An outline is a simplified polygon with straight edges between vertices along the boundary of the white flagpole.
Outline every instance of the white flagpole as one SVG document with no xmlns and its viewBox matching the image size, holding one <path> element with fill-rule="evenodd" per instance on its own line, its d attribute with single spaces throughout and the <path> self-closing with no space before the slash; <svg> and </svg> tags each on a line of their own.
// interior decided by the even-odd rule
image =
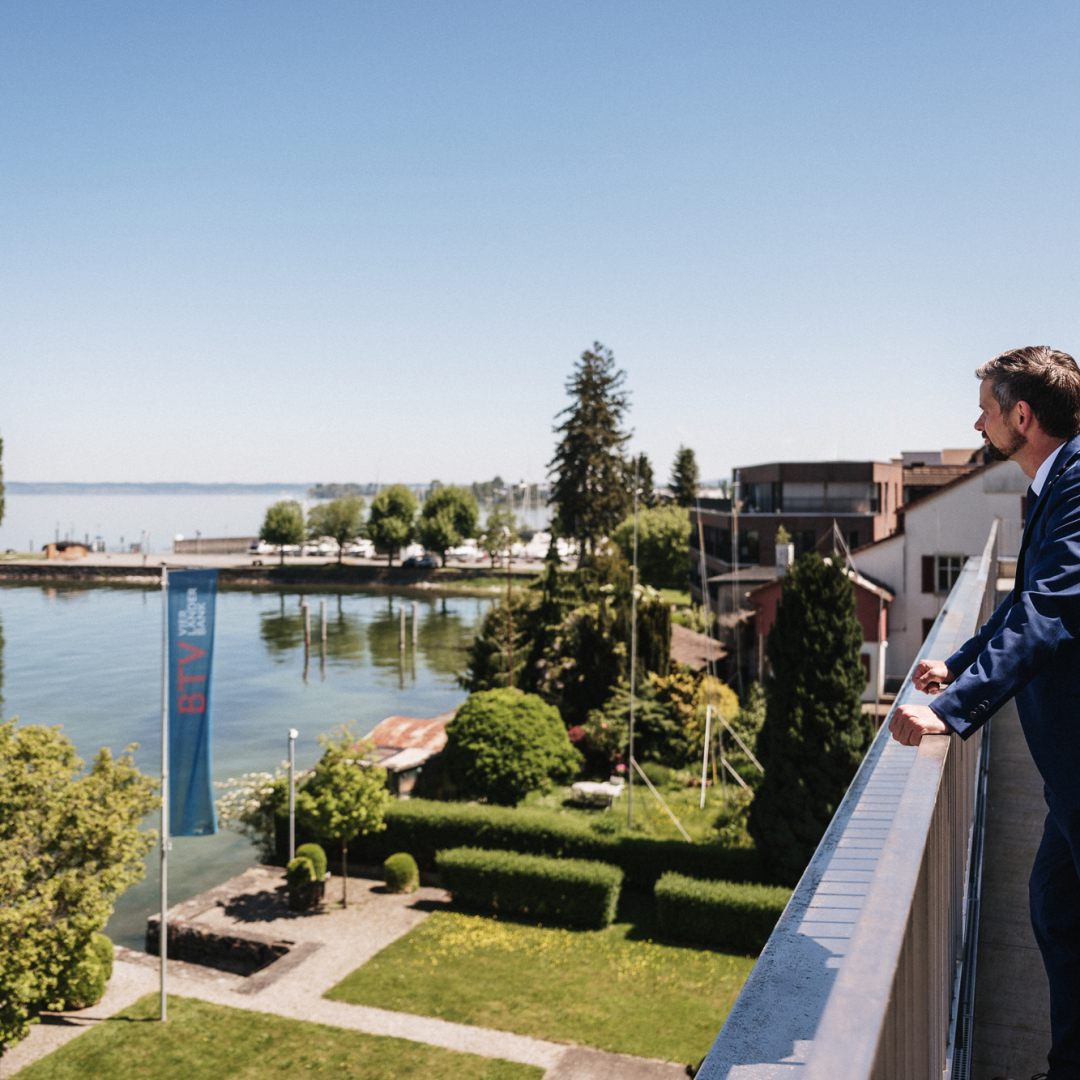
<svg viewBox="0 0 1080 1080">
<path fill-rule="evenodd" d="M 163 638 L 162 651 L 162 723 L 161 768 L 162 781 L 161 798 L 161 854 L 160 869 L 161 909 L 159 925 L 160 990 L 160 1021 L 167 1021 L 167 855 L 169 848 L 169 765 L 168 678 L 168 590 L 167 568 L 162 565 Z"/>
</svg>

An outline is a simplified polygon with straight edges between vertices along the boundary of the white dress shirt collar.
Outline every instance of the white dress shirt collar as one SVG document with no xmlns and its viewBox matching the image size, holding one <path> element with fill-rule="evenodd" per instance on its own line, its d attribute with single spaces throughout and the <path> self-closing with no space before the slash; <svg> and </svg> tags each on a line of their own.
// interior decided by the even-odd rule
<svg viewBox="0 0 1080 1080">
<path fill-rule="evenodd" d="M 1031 484 L 1032 489 L 1036 497 L 1040 496 L 1043 488 L 1047 480 L 1064 444 L 1061 445 L 1049 455 L 1040 466 Z"/>
</svg>

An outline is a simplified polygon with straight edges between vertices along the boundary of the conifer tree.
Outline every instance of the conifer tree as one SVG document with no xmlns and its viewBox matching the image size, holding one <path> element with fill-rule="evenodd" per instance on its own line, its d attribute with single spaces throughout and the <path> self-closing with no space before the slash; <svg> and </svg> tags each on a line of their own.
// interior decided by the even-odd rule
<svg viewBox="0 0 1080 1080">
<path fill-rule="evenodd" d="M 655 490 L 654 470 L 648 456 L 643 452 L 634 457 L 630 458 L 627 464 L 627 484 L 632 496 L 635 474 L 637 478 L 639 507 L 650 509 L 657 506 L 658 500 Z"/>
<path fill-rule="evenodd" d="M 751 808 L 749 827 L 765 866 L 782 883 L 793 885 L 800 876 L 825 831 L 873 737 L 873 722 L 861 712 L 860 697 L 867 681 L 860 657 L 862 630 L 856 615 L 854 588 L 838 560 L 825 561 L 815 552 L 801 557 L 785 577 L 775 621 L 766 645 L 772 673 L 767 683 L 767 710 L 756 748 L 766 773 Z"/>
<path fill-rule="evenodd" d="M 626 482 L 626 464 L 621 452 L 629 436 L 621 427 L 628 404 L 628 396 L 622 388 L 627 373 L 616 369 L 613 353 L 596 341 L 592 350 L 584 351 L 565 387 L 574 402 L 557 415 L 566 419 L 554 429 L 562 436 L 549 467 L 554 480 L 550 499 L 557 505 L 552 527 L 558 536 L 576 539 L 579 545 L 579 566 L 585 563 L 586 555 L 595 553 L 602 538 L 608 536 L 624 517 L 631 502 L 631 493 Z"/>
<path fill-rule="evenodd" d="M 699 484 L 699 470 L 694 450 L 680 445 L 673 464 L 670 483 L 676 505 L 688 508 L 693 506 L 697 497 Z"/>
</svg>

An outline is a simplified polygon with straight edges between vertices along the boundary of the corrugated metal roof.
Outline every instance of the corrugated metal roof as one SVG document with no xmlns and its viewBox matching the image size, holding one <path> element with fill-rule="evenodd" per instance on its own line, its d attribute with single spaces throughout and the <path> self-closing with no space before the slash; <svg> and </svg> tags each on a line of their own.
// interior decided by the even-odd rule
<svg viewBox="0 0 1080 1080">
<path fill-rule="evenodd" d="M 377 747 L 400 750 L 411 748 L 426 750 L 432 753 L 440 752 L 446 744 L 446 724 L 455 714 L 451 712 L 429 719 L 394 716 L 383 719 L 367 737 Z"/>
</svg>

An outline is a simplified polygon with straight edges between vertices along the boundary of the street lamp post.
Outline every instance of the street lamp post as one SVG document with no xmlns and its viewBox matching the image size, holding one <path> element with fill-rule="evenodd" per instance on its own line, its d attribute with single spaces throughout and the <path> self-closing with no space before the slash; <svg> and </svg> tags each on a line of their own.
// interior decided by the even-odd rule
<svg viewBox="0 0 1080 1080">
<path fill-rule="evenodd" d="M 296 728 L 290 728 L 288 735 L 289 765 L 289 859 L 290 863 L 295 857 L 295 742 L 299 734 Z"/>
</svg>

